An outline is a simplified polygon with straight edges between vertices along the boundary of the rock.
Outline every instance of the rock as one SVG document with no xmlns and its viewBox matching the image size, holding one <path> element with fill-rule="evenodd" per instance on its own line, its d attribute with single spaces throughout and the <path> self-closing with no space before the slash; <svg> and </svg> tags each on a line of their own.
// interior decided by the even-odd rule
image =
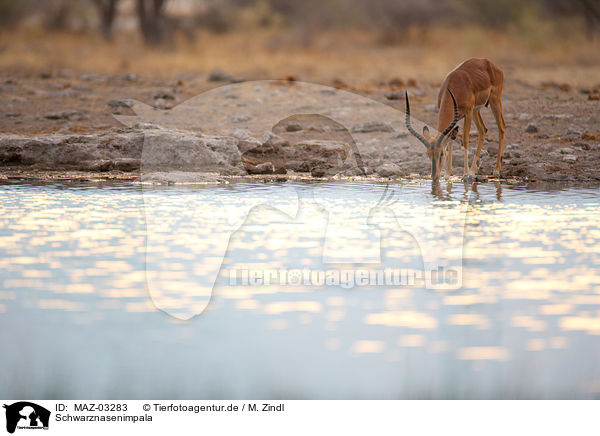
<svg viewBox="0 0 600 436">
<path fill-rule="evenodd" d="M 66 89 L 65 89 L 53 92 L 50 95 L 50 97 L 55 98 L 76 97 L 79 96 L 79 92 L 78 92 L 72 88 L 68 88 Z"/>
<path fill-rule="evenodd" d="M 533 119 L 533 115 L 526 113 L 521 113 L 518 118 L 519 121 L 529 121 Z"/>
<path fill-rule="evenodd" d="M 397 176 L 402 175 L 402 171 L 396 164 L 392 163 L 384 163 L 384 164 L 378 167 L 375 171 L 379 176 L 384 177 L 393 177 Z"/>
<path fill-rule="evenodd" d="M 591 148 L 590 144 L 581 142 L 578 142 L 573 144 L 573 147 L 578 147 L 583 150 L 589 151 Z"/>
<path fill-rule="evenodd" d="M 101 74 L 94 72 L 89 72 L 91 73 L 86 73 L 79 76 L 79 79 L 83 81 L 93 81 L 97 83 L 102 83 L 106 81 L 106 78 L 101 75 Z"/>
<path fill-rule="evenodd" d="M 321 167 L 316 167 L 318 168 L 313 168 L 311 171 L 311 176 L 316 177 L 323 177 L 327 174 L 327 170 L 325 168 Z"/>
<path fill-rule="evenodd" d="M 128 172 L 134 171 L 140 169 L 141 165 L 140 159 L 134 158 L 121 158 L 115 160 L 113 164 L 114 168 L 121 171 Z"/>
<path fill-rule="evenodd" d="M 132 99 L 112 99 L 107 104 L 111 109 L 111 113 L 115 114 L 119 114 L 126 113 L 128 109 L 132 108 L 135 103 Z"/>
<path fill-rule="evenodd" d="M 529 124 L 528 124 L 525 130 L 526 133 L 537 133 L 538 131 L 538 129 L 536 125 L 532 123 L 531 123 Z"/>
<path fill-rule="evenodd" d="M 568 119 L 573 117 L 573 115 L 571 114 L 549 114 L 543 116 L 543 119 L 554 120 Z"/>
<path fill-rule="evenodd" d="M 400 100 L 404 98 L 404 93 L 399 91 L 390 91 L 384 93 L 384 97 L 389 100 Z"/>
<path fill-rule="evenodd" d="M 238 140 L 237 146 L 240 153 L 244 154 L 245 153 L 251 150 L 255 150 L 259 148 L 262 144 L 253 138 L 249 139 L 244 139 Z"/>
<path fill-rule="evenodd" d="M 211 71 L 208 77 L 208 81 L 213 82 L 217 82 L 234 81 L 234 78 L 220 70 L 214 70 L 212 71 Z"/>
<path fill-rule="evenodd" d="M 231 120 L 233 123 L 241 123 L 250 120 L 250 116 L 244 115 L 242 116 L 241 116 L 232 117 Z"/>
<path fill-rule="evenodd" d="M 563 156 L 562 160 L 566 162 L 576 162 L 577 160 L 577 156 L 571 154 L 570 156 L 569 154 L 564 156 Z"/>
<path fill-rule="evenodd" d="M 81 111 L 73 110 L 65 110 L 60 112 L 48 113 L 43 117 L 50 120 L 63 120 L 76 121 L 85 120 L 89 118 L 87 114 Z"/>
<path fill-rule="evenodd" d="M 266 162 L 253 166 L 247 166 L 246 168 L 249 174 L 272 174 L 275 172 L 275 168 L 271 162 Z"/>
<path fill-rule="evenodd" d="M 560 154 L 572 154 L 576 151 L 572 148 L 568 147 L 564 147 L 557 150 Z"/>
<path fill-rule="evenodd" d="M 565 135 L 564 134 L 563 138 L 571 140 L 574 140 L 581 139 L 581 132 L 571 129 L 569 129 Z"/>
<path fill-rule="evenodd" d="M 354 125 L 351 129 L 353 133 L 359 133 L 380 132 L 393 132 L 393 128 L 387 124 L 377 121 L 370 121 L 365 123 Z"/>
<path fill-rule="evenodd" d="M 122 80 L 129 82 L 137 82 L 139 81 L 139 77 L 134 73 L 126 73 L 122 78 Z"/>
<path fill-rule="evenodd" d="M 86 161 L 82 161 L 79 169 L 85 171 L 104 172 L 109 171 L 112 167 L 112 161 L 107 159 L 98 159 L 100 160 Z"/>
<path fill-rule="evenodd" d="M 173 107 L 172 103 L 163 98 L 157 98 L 154 102 L 153 106 L 157 109 L 163 110 L 170 109 Z"/>
<path fill-rule="evenodd" d="M 302 126 L 300 124 L 296 123 L 291 123 L 286 126 L 286 131 L 289 132 L 295 132 L 300 131 L 302 130 Z"/>
<path fill-rule="evenodd" d="M 175 96 L 171 93 L 167 91 L 157 91 L 152 95 L 153 99 L 154 99 L 175 100 Z"/>
<path fill-rule="evenodd" d="M 349 154 L 349 146 L 345 143 L 334 141 L 310 140 L 302 141 L 292 146 L 287 147 L 286 153 L 293 149 L 292 157 L 296 157 L 301 154 L 307 160 L 318 158 L 316 159 L 323 159 L 332 163 L 336 160 L 345 160 Z"/>
<path fill-rule="evenodd" d="M 246 129 L 235 129 L 233 133 L 233 137 L 240 140 L 244 140 L 257 141 L 252 135 L 250 131 Z"/>
</svg>

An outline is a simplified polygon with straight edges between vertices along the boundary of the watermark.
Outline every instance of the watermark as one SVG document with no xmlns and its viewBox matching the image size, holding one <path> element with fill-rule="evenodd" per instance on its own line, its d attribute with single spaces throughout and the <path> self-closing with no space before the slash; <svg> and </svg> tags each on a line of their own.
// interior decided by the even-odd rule
<svg viewBox="0 0 600 436">
<path fill-rule="evenodd" d="M 421 162 L 428 173 L 426 149 L 405 130 L 405 111 L 350 92 L 316 84 L 284 81 L 258 81 L 233 84 L 212 89 L 166 111 L 136 102 L 130 103 L 135 115 L 115 115 L 120 121 L 143 131 L 141 175 L 147 233 L 145 252 L 147 287 L 155 306 L 179 319 L 189 319 L 208 308 L 216 285 L 231 286 L 229 271 L 234 269 L 235 285 L 263 286 L 273 270 L 277 271 L 277 285 L 293 284 L 298 271 L 309 270 L 309 283 L 301 272 L 300 286 L 317 286 L 323 278 L 326 285 L 353 288 L 372 286 L 373 280 L 380 286 L 419 286 L 435 289 L 458 289 L 462 284 L 462 259 L 465 221 L 469 206 L 468 201 L 453 200 L 397 185 L 366 181 L 362 184 L 301 183 L 288 179 L 252 186 L 228 182 L 219 184 L 206 174 L 298 174 L 309 172 L 318 177 L 366 176 L 372 168 L 388 161 L 401 168 L 404 161 Z M 244 285 L 245 267 L 238 267 L 249 259 L 253 260 Z M 304 125 L 297 122 L 297 116 L 308 117 Z M 422 123 L 412 119 L 416 129 Z"/>
<path fill-rule="evenodd" d="M 418 270 L 386 268 L 382 269 L 333 269 L 321 270 L 299 269 L 243 269 L 227 271 L 230 286 L 267 286 L 271 285 L 280 286 L 303 286 L 320 287 L 327 286 L 340 287 L 344 289 L 351 289 L 357 287 L 380 286 L 400 286 L 405 287 L 424 286 L 429 288 L 446 287 L 454 287 L 460 284 L 459 279 L 461 271 L 454 269 L 446 269 L 439 266 L 436 270 L 428 271 Z"/>
</svg>

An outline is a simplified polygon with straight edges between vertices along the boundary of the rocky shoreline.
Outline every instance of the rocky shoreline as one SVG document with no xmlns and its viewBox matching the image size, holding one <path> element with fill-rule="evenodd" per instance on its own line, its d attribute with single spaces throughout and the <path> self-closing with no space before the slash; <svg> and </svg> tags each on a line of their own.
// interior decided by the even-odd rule
<svg viewBox="0 0 600 436">
<path fill-rule="evenodd" d="M 375 146 L 360 153 L 353 146 L 351 138 L 343 137 L 348 132 L 340 132 L 342 137 L 330 139 L 307 139 L 301 135 L 279 135 L 272 133 L 259 142 L 253 138 L 207 135 L 196 132 L 147 126 L 143 128 L 111 129 L 105 132 L 86 134 L 47 134 L 39 135 L 3 134 L 0 138 L 0 179 L 14 178 L 91 180 L 143 180 L 155 183 L 218 183 L 240 178 L 265 179 L 355 179 L 389 180 L 398 179 L 426 179 L 429 175 L 429 164 L 424 151 L 403 145 L 400 138 L 398 148 L 392 150 Z M 600 186 L 600 173 L 593 171 L 575 173 L 554 169 L 546 162 L 538 163 L 524 159 L 516 146 L 509 144 L 505 147 L 502 178 L 497 179 L 486 176 L 485 168 L 493 166 L 496 150 L 491 143 L 482 153 L 482 163 L 476 181 L 500 180 L 506 183 L 556 185 Z M 600 144 L 587 145 L 582 143 L 556 151 L 554 158 L 561 160 L 577 153 L 600 153 Z M 462 150 L 455 148 L 454 180 L 462 173 Z M 294 123 L 282 128 L 288 133 L 301 131 Z"/>
</svg>

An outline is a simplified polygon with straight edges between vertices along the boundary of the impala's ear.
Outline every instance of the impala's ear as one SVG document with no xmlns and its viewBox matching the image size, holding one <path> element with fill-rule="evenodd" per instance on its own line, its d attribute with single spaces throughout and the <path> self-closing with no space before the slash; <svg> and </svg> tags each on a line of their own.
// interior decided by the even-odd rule
<svg viewBox="0 0 600 436">
<path fill-rule="evenodd" d="M 429 130 L 427 126 L 424 126 L 423 129 L 423 134 L 424 138 L 428 141 L 430 141 L 430 134 Z"/>
</svg>

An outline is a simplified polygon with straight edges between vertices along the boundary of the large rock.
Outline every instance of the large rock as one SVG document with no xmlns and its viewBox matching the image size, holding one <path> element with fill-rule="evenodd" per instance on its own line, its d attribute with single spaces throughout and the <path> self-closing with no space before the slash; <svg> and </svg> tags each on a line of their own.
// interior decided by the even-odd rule
<svg viewBox="0 0 600 436">
<path fill-rule="evenodd" d="M 186 131 L 167 129 L 145 130 L 145 137 L 143 151 L 141 157 L 142 171 L 172 170 L 189 171 L 204 171 L 221 172 L 242 167 L 241 156 L 237 147 L 237 139 L 230 137 L 207 136 Z"/>
<path fill-rule="evenodd" d="M 144 171 L 168 171 L 172 170 L 204 172 L 215 172 L 225 174 L 239 174 L 244 172 L 236 138 L 208 136 L 186 131 L 150 127 L 146 130 L 115 130 L 98 134 L 80 135 L 64 135 L 56 134 L 40 136 L 4 135 L 0 137 L 0 165 L 25 166 L 54 170 L 63 170 L 76 169 L 94 171 L 105 171 L 115 169 L 125 171 L 134 171 L 140 168 Z"/>
</svg>

